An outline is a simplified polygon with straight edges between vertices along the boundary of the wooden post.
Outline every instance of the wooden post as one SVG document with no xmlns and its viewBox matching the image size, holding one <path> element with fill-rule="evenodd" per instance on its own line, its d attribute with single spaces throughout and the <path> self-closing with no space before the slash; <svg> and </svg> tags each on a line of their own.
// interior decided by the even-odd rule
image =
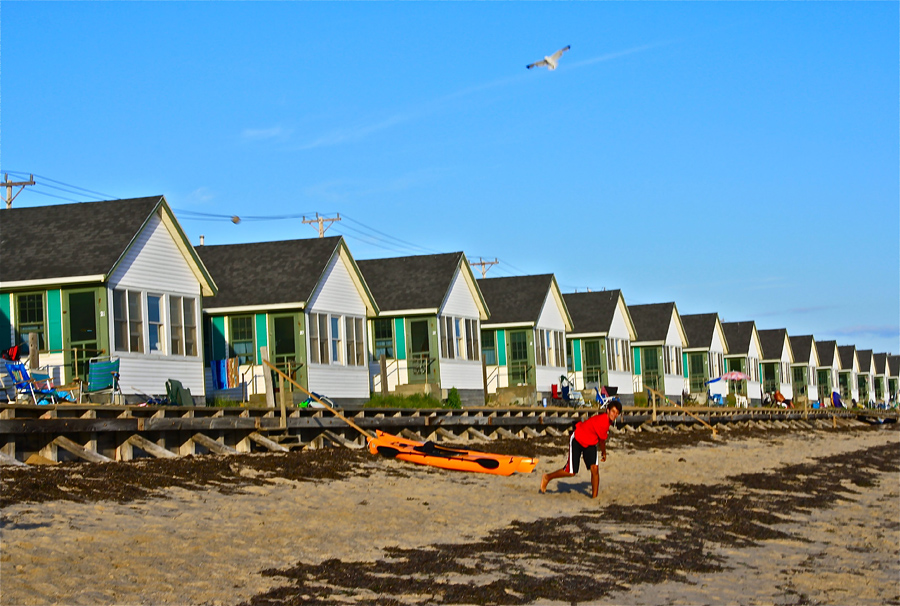
<svg viewBox="0 0 900 606">
<path fill-rule="evenodd" d="M 281 414 L 280 428 L 286 428 L 287 424 L 286 419 L 286 394 L 284 378 L 283 376 L 279 375 L 280 410 Z"/>
<path fill-rule="evenodd" d="M 381 393 L 383 397 L 387 397 L 388 393 L 387 374 L 387 370 L 386 355 L 382 353 L 379 360 L 380 367 L 381 385 Z"/>
<path fill-rule="evenodd" d="M 489 401 L 488 394 L 488 384 L 487 375 L 486 362 L 482 355 L 482 371 L 483 379 L 484 399 L 484 403 L 487 407 Z"/>
<path fill-rule="evenodd" d="M 265 392 L 266 396 L 266 406 L 269 408 L 275 408 L 274 387 L 271 375 L 271 373 L 265 370 L 265 366 L 269 363 L 268 348 L 266 347 L 260 347 L 260 353 L 263 363 Z"/>
<path fill-rule="evenodd" d="M 657 407 L 656 392 L 652 390 L 649 390 L 652 398 L 652 421 L 655 423 L 657 420 Z"/>
<path fill-rule="evenodd" d="M 39 358 L 40 351 L 39 336 L 35 331 L 28 334 L 29 355 L 28 356 L 28 366 L 29 370 L 34 370 L 40 367 Z"/>
</svg>

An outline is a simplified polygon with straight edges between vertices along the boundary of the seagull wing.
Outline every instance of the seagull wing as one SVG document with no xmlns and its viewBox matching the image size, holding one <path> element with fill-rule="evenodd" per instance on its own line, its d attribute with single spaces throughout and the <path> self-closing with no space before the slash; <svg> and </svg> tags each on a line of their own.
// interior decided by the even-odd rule
<svg viewBox="0 0 900 606">
<path fill-rule="evenodd" d="M 571 48 L 568 44 L 567 46 L 561 49 L 554 53 L 551 57 L 553 60 L 558 61 L 561 57 L 563 53 L 567 51 Z"/>
<path fill-rule="evenodd" d="M 549 66 L 550 64 L 545 60 L 540 60 L 540 61 L 527 65 L 527 69 L 531 69 L 537 67 Z"/>
</svg>

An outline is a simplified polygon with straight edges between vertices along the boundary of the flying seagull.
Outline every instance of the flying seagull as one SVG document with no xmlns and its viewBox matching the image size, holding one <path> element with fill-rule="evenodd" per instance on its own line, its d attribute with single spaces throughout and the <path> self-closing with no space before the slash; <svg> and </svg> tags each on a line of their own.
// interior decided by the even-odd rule
<svg viewBox="0 0 900 606">
<path fill-rule="evenodd" d="M 526 66 L 529 69 L 546 66 L 550 70 L 556 70 L 558 62 L 564 52 L 569 50 L 572 46 L 568 45 L 549 56 L 546 56 L 541 60 Z"/>
</svg>

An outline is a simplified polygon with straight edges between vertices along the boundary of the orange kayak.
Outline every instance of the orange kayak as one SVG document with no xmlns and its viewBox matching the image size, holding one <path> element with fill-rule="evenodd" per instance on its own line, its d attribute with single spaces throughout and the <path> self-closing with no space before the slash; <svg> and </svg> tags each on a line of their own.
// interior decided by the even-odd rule
<svg viewBox="0 0 900 606">
<path fill-rule="evenodd" d="M 533 471 L 538 461 L 534 458 L 510 455 L 503 455 L 443 447 L 429 441 L 424 443 L 402 438 L 376 430 L 376 437 L 368 439 L 368 449 L 373 454 L 377 454 L 419 464 L 454 470 L 485 473 L 508 476 L 515 472 L 528 473 Z"/>
</svg>

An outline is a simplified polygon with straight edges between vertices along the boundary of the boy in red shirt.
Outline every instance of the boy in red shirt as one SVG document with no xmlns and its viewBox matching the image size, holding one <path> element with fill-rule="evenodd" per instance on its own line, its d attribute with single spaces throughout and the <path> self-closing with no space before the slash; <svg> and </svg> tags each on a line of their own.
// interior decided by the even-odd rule
<svg viewBox="0 0 900 606">
<path fill-rule="evenodd" d="M 608 404 L 606 412 L 596 415 L 578 423 L 570 437 L 569 452 L 565 467 L 551 473 L 542 475 L 540 491 L 544 494 L 550 481 L 562 477 L 572 477 L 578 473 L 581 459 L 583 459 L 591 474 L 592 498 L 597 498 L 599 490 L 598 443 L 600 448 L 601 461 L 605 462 L 607 457 L 606 448 L 609 427 L 621 413 L 623 407 L 619 401 L 613 400 Z"/>
</svg>

